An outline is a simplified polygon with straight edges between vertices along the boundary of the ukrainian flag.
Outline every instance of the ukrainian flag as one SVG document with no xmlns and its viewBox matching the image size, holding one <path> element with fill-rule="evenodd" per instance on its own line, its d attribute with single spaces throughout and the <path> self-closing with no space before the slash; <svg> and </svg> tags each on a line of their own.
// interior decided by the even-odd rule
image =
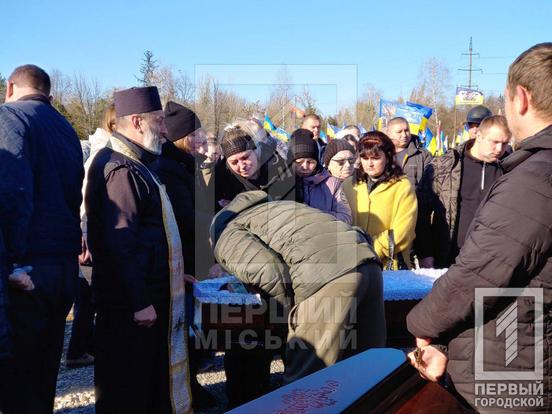
<svg viewBox="0 0 552 414">
<path fill-rule="evenodd" d="M 269 115 L 265 115 L 264 122 L 263 126 L 266 131 L 271 132 L 276 130 L 276 128 L 268 116 Z"/>
<path fill-rule="evenodd" d="M 468 130 L 464 127 L 462 127 L 456 138 L 456 145 L 462 144 L 462 143 L 466 142 L 469 138 L 469 134 Z"/>
<path fill-rule="evenodd" d="M 428 120 L 426 117 L 422 117 L 419 123 L 420 124 L 409 122 L 409 127 L 411 134 L 415 135 L 419 135 L 422 131 L 426 130 Z"/>
<path fill-rule="evenodd" d="M 379 118 L 378 119 L 377 126 L 377 130 L 379 131 L 383 131 L 384 127 L 383 129 L 383 119 L 385 118 L 381 117 Z"/>
<path fill-rule="evenodd" d="M 336 133 L 334 127 L 330 124 L 328 122 L 326 129 L 326 134 L 328 138 L 328 140 L 335 139 Z"/>
<path fill-rule="evenodd" d="M 447 151 L 448 147 L 446 140 L 445 134 L 443 130 L 440 131 L 439 140 L 439 147 L 437 153 L 437 155 L 441 156 L 442 155 Z"/>
<path fill-rule="evenodd" d="M 429 128 L 426 129 L 425 138 L 425 148 L 434 156 L 437 151 L 437 140 L 435 136 L 434 136 Z"/>
<path fill-rule="evenodd" d="M 270 135 L 279 140 L 285 143 L 287 143 L 289 140 L 289 136 L 287 132 L 281 128 L 275 128 L 274 130 L 270 131 Z"/>
</svg>

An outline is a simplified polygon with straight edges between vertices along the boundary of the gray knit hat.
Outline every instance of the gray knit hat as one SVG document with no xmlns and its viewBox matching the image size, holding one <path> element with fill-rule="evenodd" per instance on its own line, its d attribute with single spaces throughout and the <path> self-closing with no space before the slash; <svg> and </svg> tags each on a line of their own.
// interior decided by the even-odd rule
<svg viewBox="0 0 552 414">
<path fill-rule="evenodd" d="M 239 127 L 235 127 L 230 129 L 226 131 L 223 138 L 221 142 L 221 149 L 224 156 L 227 160 L 231 156 L 248 150 L 252 150 L 256 149 L 255 143 L 251 137 L 243 130 Z"/>
<path fill-rule="evenodd" d="M 323 162 L 326 167 L 331 160 L 338 152 L 347 150 L 352 152 L 354 155 L 355 151 L 354 147 L 349 144 L 346 140 L 342 139 L 332 139 L 327 145 L 325 149 Z"/>
<path fill-rule="evenodd" d="M 289 141 L 287 157 L 288 164 L 300 158 L 311 158 L 319 162 L 319 151 L 317 142 L 313 138 L 313 133 L 309 130 L 300 128 L 293 132 Z"/>
</svg>

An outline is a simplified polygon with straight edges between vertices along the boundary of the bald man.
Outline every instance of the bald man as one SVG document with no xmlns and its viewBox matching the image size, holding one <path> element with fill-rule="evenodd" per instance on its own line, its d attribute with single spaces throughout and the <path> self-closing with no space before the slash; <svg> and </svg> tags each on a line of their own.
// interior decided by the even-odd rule
<svg viewBox="0 0 552 414">
<path fill-rule="evenodd" d="M 414 243 L 414 251 L 419 261 L 421 267 L 433 267 L 432 252 L 431 248 L 430 219 L 432 200 L 430 191 L 425 189 L 424 172 L 426 168 L 430 163 L 432 159 L 431 154 L 426 150 L 417 146 L 415 141 L 412 137 L 408 121 L 405 118 L 397 117 L 390 120 L 386 130 L 387 134 L 394 144 L 396 153 L 395 157 L 397 162 L 402 168 L 404 173 L 415 188 L 418 201 L 418 217 L 416 227 L 416 239 Z"/>
</svg>

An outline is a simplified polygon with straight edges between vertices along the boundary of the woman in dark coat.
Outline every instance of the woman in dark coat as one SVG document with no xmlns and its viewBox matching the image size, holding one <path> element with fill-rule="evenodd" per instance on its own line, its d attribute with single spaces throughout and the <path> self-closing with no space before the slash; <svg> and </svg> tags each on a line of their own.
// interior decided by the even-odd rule
<svg viewBox="0 0 552 414">
<path fill-rule="evenodd" d="M 215 199 L 217 211 L 227 205 L 236 195 L 245 191 L 263 190 L 268 193 L 273 200 L 295 200 L 295 177 L 286 164 L 285 160 L 275 151 L 270 147 L 260 142 L 256 143 L 248 132 L 238 127 L 233 127 L 226 131 L 222 140 L 221 146 L 224 159 L 219 162 L 215 169 Z"/>
</svg>

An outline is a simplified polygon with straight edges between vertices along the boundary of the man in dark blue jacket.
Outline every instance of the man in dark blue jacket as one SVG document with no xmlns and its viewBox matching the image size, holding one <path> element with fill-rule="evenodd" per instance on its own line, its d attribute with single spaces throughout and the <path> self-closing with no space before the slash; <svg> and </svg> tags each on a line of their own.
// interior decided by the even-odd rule
<svg viewBox="0 0 552 414">
<path fill-rule="evenodd" d="M 5 104 L 0 107 L 0 206 L 15 206 L 2 228 L 5 247 L 8 278 L 8 318 L 12 329 L 13 355 L 7 370 L 8 378 L 0 380 L 8 385 L 5 413 L 45 413 L 53 411 L 56 383 L 63 343 L 65 320 L 74 299 L 78 273 L 78 255 L 81 249 L 81 239 L 79 209 L 81 202 L 81 187 L 84 174 L 81 149 L 77 135 L 66 119 L 50 105 L 50 79 L 46 72 L 34 65 L 25 65 L 15 69 L 8 79 Z"/>
<path fill-rule="evenodd" d="M 8 391 L 6 385 L 7 381 L 3 381 L 6 377 L 9 363 L 9 358 L 11 355 L 11 344 L 9 336 L 9 324 L 6 313 L 6 307 L 7 303 L 6 296 L 6 289 L 7 277 L 5 247 L 2 233 L 7 221 L 10 217 L 9 210 L 12 206 L 8 203 L 0 204 L 0 412 L 5 412 L 5 402 Z"/>
</svg>

